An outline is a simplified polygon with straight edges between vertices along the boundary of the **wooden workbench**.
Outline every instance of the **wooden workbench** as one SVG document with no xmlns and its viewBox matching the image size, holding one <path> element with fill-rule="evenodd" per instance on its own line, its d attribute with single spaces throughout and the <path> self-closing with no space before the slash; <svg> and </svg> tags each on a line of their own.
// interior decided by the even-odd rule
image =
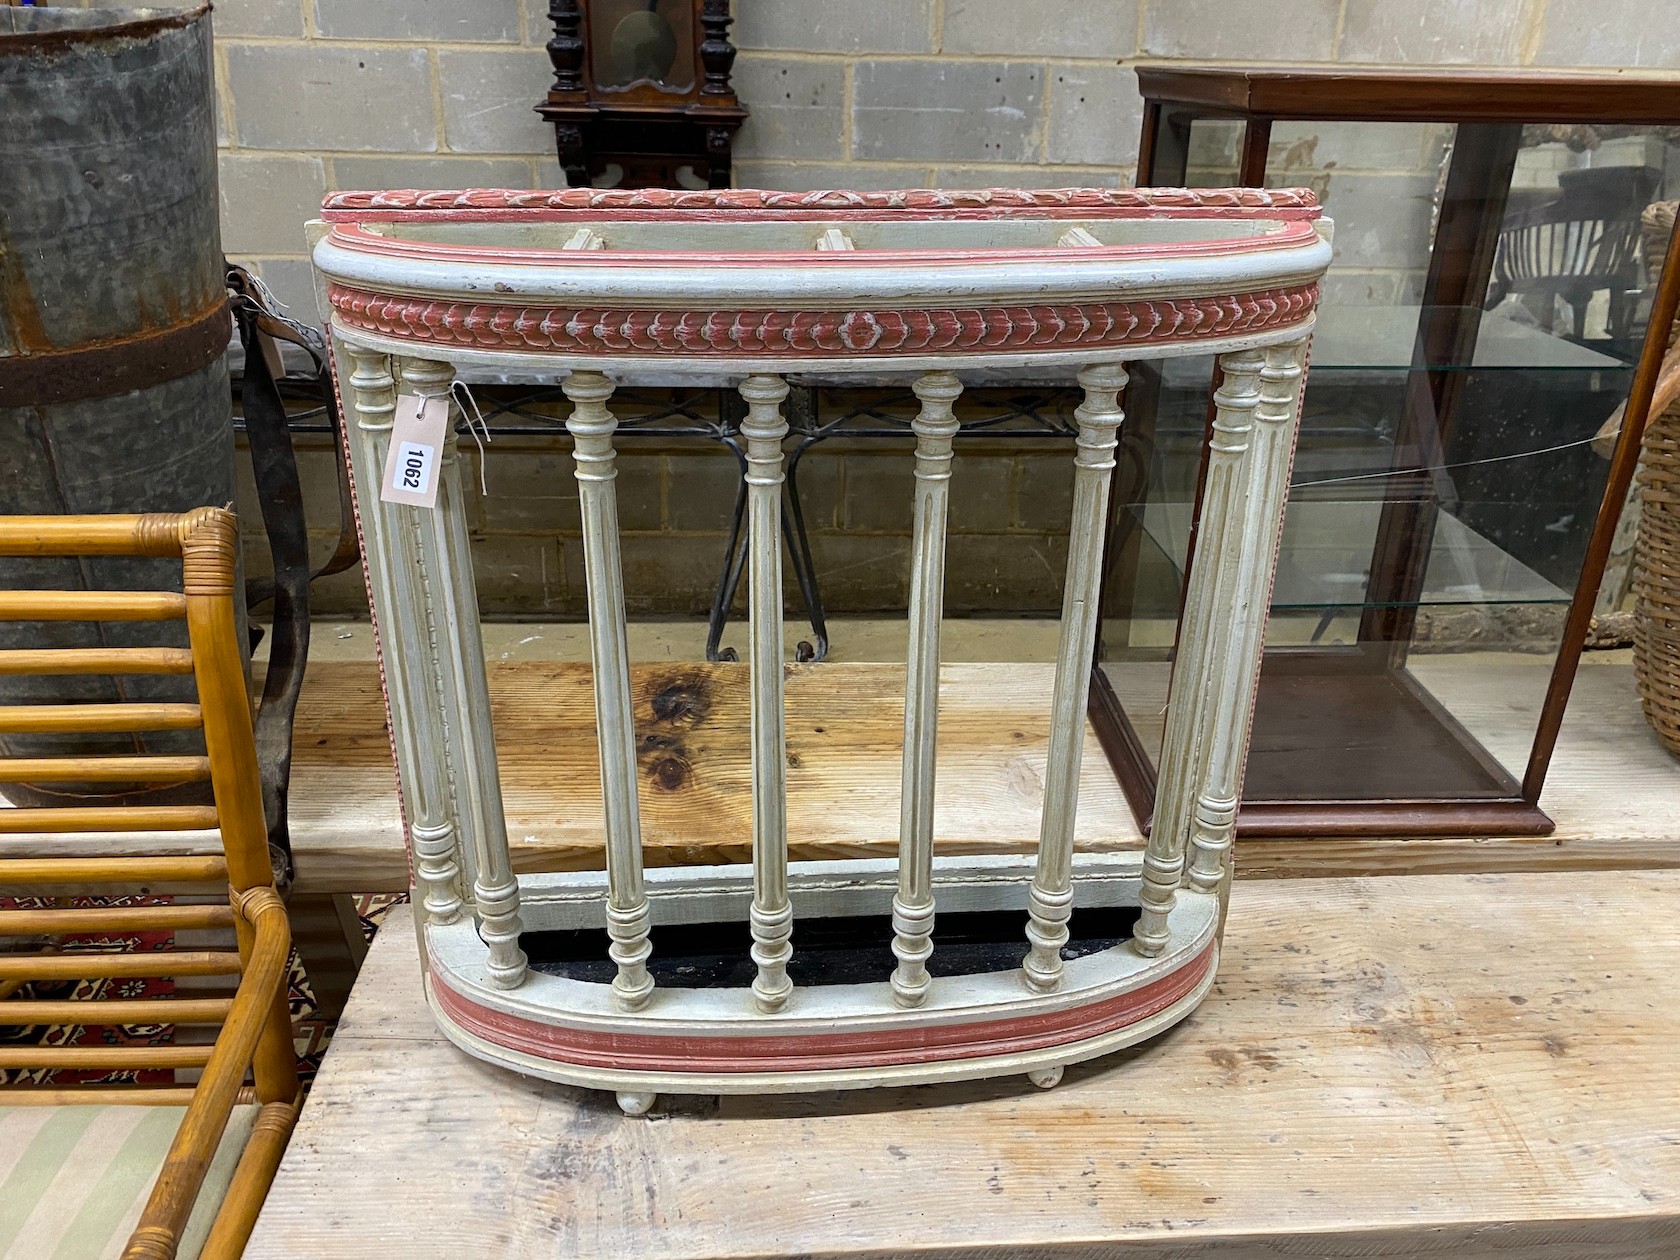
<svg viewBox="0 0 1680 1260">
<path fill-rule="evenodd" d="M 1641 717 L 1626 652 L 1613 662 L 1591 653 L 1580 671 L 1542 804 L 1559 826 L 1553 836 L 1516 838 L 1243 840 L 1237 846 L 1241 876 L 1680 866 L 1680 764 L 1667 756 Z M 371 662 L 318 661 L 310 665 L 298 713 L 290 813 L 301 894 L 406 890 L 407 869 L 377 671 Z M 795 857 L 885 856 L 897 852 L 904 665 L 839 663 L 788 669 L 789 831 Z M 746 859 L 749 847 L 746 665 L 647 664 L 632 670 L 640 750 L 642 830 L 650 864 Z M 489 673 L 512 851 L 519 870 L 582 869 L 601 865 L 601 799 L 588 665 L 550 660 L 491 662 Z M 947 663 L 942 670 L 937 807 L 939 845 L 945 852 L 1030 852 L 1038 834 L 1052 667 L 1047 663 Z M 1550 658 L 1480 653 L 1413 658 L 1415 668 L 1494 754 L 1520 765 L 1533 734 L 1533 703 L 1543 691 Z M 1094 738 L 1087 733 L 1081 782 L 1078 842 L 1085 848 L 1140 848 L 1142 837 Z M 82 851 L 213 851 L 215 836 L 166 835 L 80 838 Z M 63 837 L 0 837 L 5 855 L 62 852 Z M 1144 702 L 1161 669 L 1125 684 Z"/>
<path fill-rule="evenodd" d="M 379 935 L 246 1253 L 248 1260 L 305 1260 L 355 1253 L 484 1260 L 715 1257 L 1169 1257 L 1397 1257 L 1463 1260 L 1623 1260 L 1680 1255 L 1680 871 L 1261 881 L 1237 885 L 1218 986 L 1199 1010 L 1161 1040 L 1076 1069 L 1047 1094 L 1018 1081 L 764 1099 L 671 1099 L 650 1119 L 623 1118 L 609 1097 L 519 1078 L 469 1060 L 436 1032 L 421 997 L 415 939 L 405 912 Z"/>
</svg>

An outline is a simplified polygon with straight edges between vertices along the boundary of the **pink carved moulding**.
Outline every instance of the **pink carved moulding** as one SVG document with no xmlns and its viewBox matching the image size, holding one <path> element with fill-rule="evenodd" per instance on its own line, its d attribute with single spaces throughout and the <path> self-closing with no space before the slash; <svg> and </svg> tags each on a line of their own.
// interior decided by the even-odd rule
<svg viewBox="0 0 1680 1260">
<path fill-rule="evenodd" d="M 509 297 L 471 301 L 411 295 L 334 282 L 327 289 L 335 323 L 374 333 L 442 346 L 576 354 L 863 358 L 921 353 L 1062 351 L 1072 346 L 1146 345 L 1216 339 L 1296 323 L 1311 314 L 1318 296 L 1314 283 L 1207 297 L 939 306 L 863 305 L 807 310 L 741 308 L 683 309 L 554 304 Z M 604 212 L 630 219 L 794 221 L 805 219 L 985 220 L 1012 217 L 1131 219 L 1155 216 L 1279 220 L 1284 230 L 1265 237 L 1093 247 L 1085 258 L 1130 260 L 1231 255 L 1296 246 L 1313 233 L 1320 207 L 1305 189 L 1123 190 L 1098 189 L 783 193 L 751 190 L 487 190 L 342 192 L 327 197 L 323 211 L 336 245 L 355 251 L 458 264 L 505 262 L 590 269 L 656 265 L 677 271 L 701 266 L 751 270 L 788 267 L 789 253 L 607 251 L 573 252 L 391 241 L 358 225 L 381 222 L 598 221 Z M 962 266 L 997 253 L 971 249 L 893 250 L 894 262 L 907 267 Z M 870 253 L 823 253 L 815 249 L 795 255 L 799 266 L 840 270 L 868 259 Z M 1009 256 L 1021 263 L 1067 261 L 1067 251 L 1012 249 Z"/>
</svg>

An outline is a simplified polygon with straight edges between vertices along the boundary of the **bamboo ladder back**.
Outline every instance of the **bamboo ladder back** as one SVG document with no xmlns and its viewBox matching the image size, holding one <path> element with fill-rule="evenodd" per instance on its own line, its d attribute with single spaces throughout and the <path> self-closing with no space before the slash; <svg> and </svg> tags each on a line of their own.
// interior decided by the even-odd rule
<svg viewBox="0 0 1680 1260">
<path fill-rule="evenodd" d="M 40 897 L 91 887 L 115 893 L 164 888 L 202 895 L 226 889 L 226 904 L 0 910 L 0 936 L 11 938 L 119 931 L 233 929 L 238 951 L 172 950 L 134 954 L 41 951 L 0 953 L 0 1023 L 10 1026 L 57 1023 L 221 1025 L 212 1045 L 0 1047 L 0 1069 L 197 1070 L 193 1085 L 5 1089 L 0 1104 L 105 1102 L 185 1105 L 185 1113 L 124 1256 L 136 1260 L 170 1260 L 235 1105 L 253 1102 L 261 1108 L 201 1256 L 239 1256 L 298 1114 L 299 1097 L 285 988 L 291 933 L 269 862 L 248 691 L 233 606 L 237 529 L 231 512 L 204 507 L 182 514 L 0 518 L 0 557 L 145 556 L 181 560 L 181 590 L 127 591 L 0 590 L 0 620 L 184 620 L 188 648 L 108 647 L 0 650 L 0 675 L 169 674 L 192 677 L 197 703 L 89 703 L 0 705 L 0 734 L 201 730 L 204 755 L 0 757 L 0 782 L 75 782 L 175 784 L 209 782 L 213 804 L 0 808 L 0 892 Z M 29 981 L 237 975 L 233 997 L 98 1001 L 34 1000 L 16 996 Z M 221 855 L 77 856 L 83 833 L 203 830 L 220 832 Z M 6 836 L 64 833 L 65 856 L 5 857 Z"/>
</svg>

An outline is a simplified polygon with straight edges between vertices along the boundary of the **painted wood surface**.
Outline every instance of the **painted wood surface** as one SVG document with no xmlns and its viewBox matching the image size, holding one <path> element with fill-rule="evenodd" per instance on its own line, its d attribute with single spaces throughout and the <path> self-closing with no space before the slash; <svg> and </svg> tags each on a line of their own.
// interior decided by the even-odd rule
<svg viewBox="0 0 1680 1260">
<path fill-rule="evenodd" d="M 497 987 L 516 988 L 525 976 L 526 958 L 520 946 L 519 889 L 511 864 L 493 735 L 481 720 L 489 705 L 477 600 L 460 479 L 459 440 L 448 425 L 440 462 L 435 509 L 397 506 L 411 548 L 390 592 L 403 607 L 400 615 L 417 617 L 424 623 L 418 672 L 426 689 L 423 704 L 436 704 L 435 713 L 394 716 L 397 739 L 407 739 L 406 727 L 432 727 L 440 743 L 449 807 L 458 834 L 457 854 L 468 865 L 477 933 L 487 951 L 487 969 Z M 440 399 L 450 408 L 455 369 L 448 362 L 406 357 L 397 360 L 401 394 Z M 374 616 L 380 624 L 389 623 L 400 611 L 382 600 L 388 588 L 374 585 Z M 387 663 L 406 653 L 394 650 L 381 656 Z"/>
<path fill-rule="evenodd" d="M 1128 1052 L 1069 1071 L 1051 1094 L 1014 1080 L 851 1094 L 692 1101 L 649 1122 L 622 1119 L 609 1097 L 523 1079 L 474 1062 L 443 1041 L 420 997 L 414 937 L 402 917 L 379 936 L 247 1252 L 249 1260 L 338 1256 L 344 1237 L 410 1257 L 762 1257 L 786 1255 L 1056 1258 L 1126 1256 L 1268 1260 L 1283 1256 L 1570 1260 L 1673 1256 L 1680 1242 L 1680 921 L 1672 913 L 1680 872 L 1239 882 L 1217 986 L 1206 1002 L 1170 1035 L 1170 1053 Z M 1598 940 L 1588 960 L 1577 945 L 1581 922 L 1638 925 Z M 472 1149 L 475 1156 L 437 1177 L 440 1153 Z"/>
<path fill-rule="evenodd" d="M 1127 380 L 1125 369 L 1115 366 L 1085 368 L 1077 375 L 1085 397 L 1075 413 L 1077 431 L 1069 552 L 1065 575 L 1058 657 L 1052 687 L 1051 718 L 1036 868 L 1029 897 L 1027 935 L 1030 950 L 1023 964 L 1023 980 L 1029 988 L 1043 993 L 1058 988 L 1062 981 L 1062 949 L 1069 939 L 1069 920 L 1073 904 L 1072 865 L 1089 685 L 1099 621 L 1102 549 L 1117 435 L 1123 415 L 1117 399 Z M 1196 727 L 1207 724 L 1215 715 L 1205 696 L 1184 705 Z"/>
<path fill-rule="evenodd" d="M 1589 653 L 1577 680 L 1543 805 L 1559 826 L 1554 836 L 1531 838 L 1243 840 L 1236 845 L 1238 877 L 1680 866 L 1680 766 L 1666 755 L 1642 719 L 1626 654 Z M 303 892 L 401 890 L 408 880 L 377 669 L 370 663 L 312 662 L 299 706 L 292 816 Z M 748 860 L 746 665 L 636 664 L 630 669 L 638 738 L 655 737 L 640 757 L 642 825 L 650 864 Z M 899 799 L 880 785 L 897 781 L 902 751 L 903 665 L 788 665 L 790 849 L 794 857 L 892 856 L 898 843 Z M 578 662 L 490 662 L 489 682 L 514 861 L 519 870 L 600 868 L 602 819 L 589 667 Z M 949 663 L 942 665 L 937 797 L 940 851 L 1031 852 L 1039 824 L 1052 669 L 1050 665 Z M 1521 699 L 1543 691 L 1546 659 L 1495 654 L 1415 658 L 1414 664 L 1479 739 L 1499 756 L 1527 749 L 1533 718 Z M 1139 848 L 1143 841 L 1094 739 L 1087 739 L 1082 760 L 1077 847 Z M 162 833 L 78 838 L 78 853 L 216 852 L 213 835 Z M 0 836 L 0 855 L 61 855 L 62 837 Z"/>
<path fill-rule="evenodd" d="M 745 441 L 749 564 L 750 777 L 751 835 L 754 892 L 749 918 L 756 975 L 751 985 L 756 1008 L 764 1013 L 781 1009 L 793 991 L 786 969 L 791 958 L 792 910 L 787 891 L 788 839 L 787 816 L 787 727 L 783 665 L 781 519 L 782 488 L 785 477 L 781 444 L 789 430 L 780 408 L 790 389 L 777 375 L 750 375 L 739 389 L 749 409 L 739 428 Z"/>
<path fill-rule="evenodd" d="M 926 373 L 915 382 L 914 390 L 922 406 L 912 426 L 916 436 L 914 503 L 900 801 L 899 886 L 892 908 L 896 968 L 891 982 L 895 1002 L 907 1007 L 919 1005 L 927 996 L 935 912 L 932 879 L 941 626 L 943 610 L 947 518 L 955 436 L 960 426 L 951 410 L 963 387 L 954 373 Z"/>
<path fill-rule="evenodd" d="M 626 1011 L 645 1007 L 655 984 L 646 967 L 651 952 L 638 803 L 636 756 L 615 480 L 617 475 L 613 436 L 618 422 L 607 406 L 614 385 L 599 373 L 570 373 L 561 386 L 575 407 L 566 425 L 574 440 L 574 462 L 581 503 L 599 767 L 603 784 L 604 856 L 609 879 L 607 929 L 612 942 L 609 952 L 618 969 L 613 985 L 615 999 Z"/>
</svg>

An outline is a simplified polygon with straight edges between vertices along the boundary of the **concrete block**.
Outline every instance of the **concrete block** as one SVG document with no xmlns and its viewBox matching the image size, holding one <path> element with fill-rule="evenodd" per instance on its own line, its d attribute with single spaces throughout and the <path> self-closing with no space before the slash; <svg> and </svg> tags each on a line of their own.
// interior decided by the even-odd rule
<svg viewBox="0 0 1680 1260">
<path fill-rule="evenodd" d="M 1137 89 L 1136 75 L 1131 69 L 1117 66 L 1052 66 L 1045 158 L 1050 162 L 1125 167 L 1136 163 L 1140 135 L 1142 102 Z"/>
<path fill-rule="evenodd" d="M 844 158 L 845 68 L 838 60 L 787 61 L 774 57 L 743 55 L 736 60 L 733 77 L 737 92 L 750 105 L 751 115 L 738 132 L 734 151 L 738 159 L 767 158 Z"/>
<path fill-rule="evenodd" d="M 336 451 L 322 439 L 321 445 L 304 447 L 301 435 L 297 440 L 296 456 L 305 517 L 311 530 L 336 533 L 340 510 L 339 487 L 339 461 Z"/>
<path fill-rule="evenodd" d="M 212 14 L 212 28 L 215 39 L 232 36 L 302 37 L 304 33 L 302 9 L 297 0 L 217 0 Z"/>
<path fill-rule="evenodd" d="M 1407 273 L 1396 270 L 1361 270 L 1333 268 L 1325 276 L 1321 284 L 1321 303 L 1325 306 L 1388 306 L 1400 303 L 1404 279 Z"/>
<path fill-rule="evenodd" d="M 1534 6 L 1533 0 L 1410 0 L 1405 4 L 1387 0 L 1348 0 L 1338 54 L 1341 61 L 1413 64 L 1516 64 L 1520 59 L 1524 31 Z"/>
<path fill-rule="evenodd" d="M 1373 268 L 1413 268 L 1426 264 L 1430 243 L 1431 201 L 1437 184 L 1434 175 L 1335 174 L 1331 178 L 1323 198 L 1327 213 L 1335 220 L 1334 260 L 1343 266 Z"/>
<path fill-rule="evenodd" d="M 748 160 L 735 162 L 734 173 L 736 187 L 794 191 L 829 189 L 876 190 L 924 186 L 929 181 L 928 167 L 857 162 L 816 163 Z"/>
<path fill-rule="evenodd" d="M 921 60 L 862 62 L 854 68 L 853 115 L 853 156 L 861 159 L 996 163 L 1036 161 L 1045 72 L 1042 64 L 1026 62 L 964 62 Z"/>
<path fill-rule="evenodd" d="M 1541 65 L 1628 68 L 1680 69 L 1680 26 L 1670 5 L 1642 0 L 1549 0 L 1543 16 L 1536 63 Z"/>
<path fill-rule="evenodd" d="M 310 585 L 310 607 L 313 616 L 366 621 L 369 615 L 365 581 L 361 565 L 357 564 L 341 572 L 316 578 Z M 246 578 L 272 576 L 271 556 L 255 504 L 239 498 L 235 505 L 240 517 L 241 564 Z M 334 538 L 333 533 L 311 529 L 309 537 L 309 553 L 314 563 L 321 563 L 331 554 Z M 266 606 L 252 620 L 267 625 L 272 619 L 272 606 Z"/>
<path fill-rule="evenodd" d="M 557 155 L 551 154 L 534 159 L 535 181 L 532 186 L 538 188 L 562 188 L 567 186 L 567 181 L 563 172 L 559 165 Z"/>
<path fill-rule="evenodd" d="M 664 458 L 655 452 L 638 450 L 635 441 L 621 442 L 617 464 L 619 473 L 616 484 L 620 528 L 624 530 L 652 531 L 663 527 L 663 496 Z"/>
<path fill-rule="evenodd" d="M 1054 453 L 1026 454 L 1019 457 L 1015 502 L 1015 525 L 1020 528 L 1054 534 L 1067 532 L 1071 524 L 1072 489 L 1074 476 L 1072 445 L 1070 441 L 1062 450 Z"/>
<path fill-rule="evenodd" d="M 820 589 L 829 615 L 886 612 L 903 613 L 908 604 L 911 545 L 909 536 L 889 535 L 826 534 L 812 538 L 812 548 Z M 947 611 L 953 611 L 947 580 Z"/>
<path fill-rule="evenodd" d="M 579 498 L 569 449 L 508 449 L 497 442 L 484 459 L 483 525 L 489 530 L 577 534 L 581 532 Z"/>
<path fill-rule="evenodd" d="M 1222 182 L 1230 182 L 1235 177 L 1244 129 L 1242 122 L 1225 119 L 1204 118 L 1193 121 L 1187 152 L 1188 167 L 1193 170 L 1215 170 L 1227 173 L 1222 175 Z"/>
<path fill-rule="evenodd" d="M 517 615 L 557 612 L 564 592 L 564 571 L 559 540 L 550 535 L 489 533 L 472 535 L 470 545 L 481 612 L 486 615 Z"/>
<path fill-rule="evenodd" d="M 1274 5 L 1255 3 L 1234 4 L 1229 0 L 1156 0 L 1146 8 L 1141 50 L 1142 55 L 1191 59 L 1228 58 L 1245 62 L 1260 61 L 1302 62 L 1330 60 L 1341 0 L 1294 0 L 1285 10 Z"/>
<path fill-rule="evenodd" d="M 569 439 L 557 437 L 552 444 L 500 441 L 489 446 L 485 461 L 485 489 L 482 510 L 485 527 L 492 531 L 541 532 L 574 535 L 582 533 L 579 497 Z M 658 530 L 661 526 L 661 457 L 655 452 L 637 449 L 636 443 L 620 443 L 615 486 L 621 530 Z"/>
<path fill-rule="evenodd" d="M 1059 612 L 1067 558 L 1066 537 L 1029 534 L 953 536 L 948 547 L 945 604 L 947 615 L 991 612 L 1051 616 Z"/>
<path fill-rule="evenodd" d="M 310 604 L 312 616 L 364 621 L 370 618 L 365 577 L 361 565 L 357 564 L 341 572 L 316 578 L 310 585 Z M 321 545 L 323 552 L 326 545 L 324 541 Z"/>
<path fill-rule="evenodd" d="M 1435 170 L 1439 155 L 1433 143 L 1443 129 L 1436 124 L 1354 122 L 1280 121 L 1274 125 L 1268 155 L 1268 178 L 1274 184 L 1297 182 L 1324 170 L 1418 172 Z"/>
<path fill-rule="evenodd" d="M 703 616 L 709 610 L 725 561 L 725 539 L 721 534 L 681 536 L 626 531 L 621 537 L 626 607 L 630 615 L 668 615 Z M 562 545 L 566 572 L 565 605 L 569 611 L 583 611 L 585 584 L 581 539 L 565 539 Z M 737 640 L 745 642 L 744 628 L 738 628 Z"/>
<path fill-rule="evenodd" d="M 951 534 L 997 532 L 1009 529 L 1012 523 L 1012 485 L 1014 478 L 1014 459 L 1009 455 L 993 451 L 967 452 L 961 437 L 955 444 L 956 457 L 953 463 L 948 527 Z"/>
<path fill-rule="evenodd" d="M 829 0 L 756 0 L 736 5 L 732 41 L 741 49 L 768 49 L 807 52 L 871 53 L 879 52 L 933 52 L 933 0 L 847 0 L 842 5 Z"/>
<path fill-rule="evenodd" d="M 520 34 L 520 0 L 367 0 L 314 0 L 315 25 L 321 36 L 330 39 L 401 39 L 419 41 L 486 41 L 517 42 Z"/>
<path fill-rule="evenodd" d="M 332 158 L 331 185 L 334 189 L 355 189 L 359 190 L 400 188 L 451 189 L 497 187 L 522 188 L 530 186 L 532 178 L 531 163 L 526 159 L 492 159 L 402 155 L 394 156 Z"/>
<path fill-rule="evenodd" d="M 321 158 L 223 153 L 219 159 L 219 189 L 223 247 L 231 255 L 255 254 L 260 255 L 302 253 L 307 247 L 303 224 L 318 215 L 327 180 Z"/>
<path fill-rule="evenodd" d="M 257 266 L 258 274 L 290 315 L 306 323 L 319 325 L 323 322 L 317 307 L 313 270 L 308 257 L 290 258 L 265 258 Z"/>
<path fill-rule="evenodd" d="M 935 188 L 958 189 L 1003 187 L 1023 189 L 1045 188 L 1129 186 L 1131 168 L 1097 171 L 1088 169 L 1036 164 L 990 166 L 974 165 L 935 167 L 930 185 Z"/>
<path fill-rule="evenodd" d="M 455 152 L 481 152 L 546 154 L 554 149 L 554 130 L 533 111 L 551 79 L 552 69 L 545 53 L 524 49 L 506 51 L 446 50 L 438 53 L 443 106 L 445 148 Z"/>
<path fill-rule="evenodd" d="M 549 0 L 522 0 L 524 12 L 524 43 L 529 46 L 544 47 L 553 34 L 553 26 L 548 16 Z"/>
<path fill-rule="evenodd" d="M 851 531 L 909 535 L 913 522 L 914 488 L 912 442 L 878 442 L 879 452 L 862 453 L 854 451 L 846 455 L 842 516 L 844 528 Z"/>
<path fill-rule="evenodd" d="M 429 152 L 437 149 L 427 51 L 418 47 L 350 47 L 315 43 L 292 45 L 229 45 L 225 47 L 239 144 L 251 148 L 391 152 Z"/>
<path fill-rule="evenodd" d="M 825 453 L 819 445 L 802 456 L 798 464 L 795 479 L 808 533 L 835 528 L 839 520 L 844 460 L 842 455 Z"/>
<path fill-rule="evenodd" d="M 1034 4 L 1013 0 L 946 0 L 940 49 L 943 53 L 959 53 L 1097 59 L 1111 62 L 1135 53 L 1138 0 L 1035 0 Z"/>
<path fill-rule="evenodd" d="M 664 456 L 668 493 L 667 527 L 675 531 L 728 531 L 742 476 L 739 463 L 730 449 L 718 444 L 696 444 L 692 449 Z"/>
</svg>

